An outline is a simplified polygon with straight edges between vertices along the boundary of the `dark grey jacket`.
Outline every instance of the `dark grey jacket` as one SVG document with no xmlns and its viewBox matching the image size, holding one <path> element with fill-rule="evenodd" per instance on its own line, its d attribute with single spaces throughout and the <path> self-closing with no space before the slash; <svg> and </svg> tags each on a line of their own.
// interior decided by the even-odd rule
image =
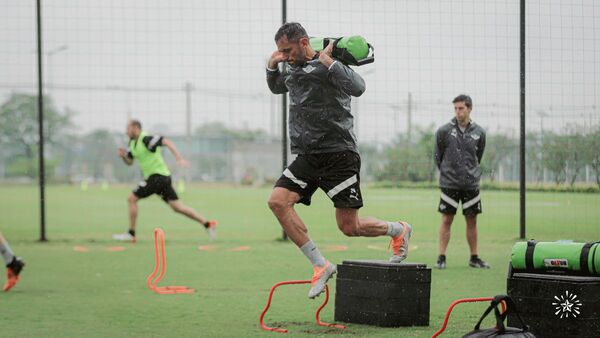
<svg viewBox="0 0 600 338">
<path fill-rule="evenodd" d="M 481 174 L 480 163 L 484 152 L 486 141 L 486 135 L 484 129 L 472 121 L 467 127 L 464 132 L 461 131 L 455 117 L 450 122 L 438 129 L 436 133 L 435 154 L 435 158 L 440 174 L 439 184 L 441 188 L 446 188 L 462 190 L 474 190 L 479 188 Z"/>
<path fill-rule="evenodd" d="M 286 63 L 283 64 L 283 71 L 267 69 L 267 82 L 270 89 L 273 93 L 278 94 L 289 92 L 289 134 L 291 142 L 291 151 L 295 154 L 308 154 L 338 152 L 348 150 L 358 152 L 356 137 L 353 130 L 353 117 L 351 113 L 351 96 L 359 97 L 365 90 L 365 83 L 361 76 L 339 61 L 334 62 L 329 69 L 319 62 L 318 55 L 300 67 L 293 67 Z"/>
</svg>

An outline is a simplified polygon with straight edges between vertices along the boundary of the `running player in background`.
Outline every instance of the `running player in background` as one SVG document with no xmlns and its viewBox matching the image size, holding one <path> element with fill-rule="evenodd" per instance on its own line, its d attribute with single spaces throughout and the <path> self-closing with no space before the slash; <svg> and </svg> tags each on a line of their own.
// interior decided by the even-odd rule
<svg viewBox="0 0 600 338">
<path fill-rule="evenodd" d="M 183 204 L 179 199 L 172 185 L 170 172 L 161 153 L 161 146 L 167 147 L 174 156 L 179 166 L 188 167 L 189 163 L 182 157 L 171 140 L 157 135 L 151 136 L 142 131 L 142 126 L 139 120 L 130 120 L 127 126 L 127 134 L 130 139 L 128 149 L 118 148 L 118 154 L 127 165 L 132 165 L 134 160 L 138 160 L 144 179 L 128 197 L 129 209 L 129 229 L 126 233 L 113 235 L 116 240 L 136 242 L 136 223 L 138 212 L 137 204 L 138 200 L 157 194 L 176 212 L 196 221 L 205 227 L 211 239 L 216 239 L 216 220 L 210 220 L 199 214 L 193 209 Z"/>
</svg>

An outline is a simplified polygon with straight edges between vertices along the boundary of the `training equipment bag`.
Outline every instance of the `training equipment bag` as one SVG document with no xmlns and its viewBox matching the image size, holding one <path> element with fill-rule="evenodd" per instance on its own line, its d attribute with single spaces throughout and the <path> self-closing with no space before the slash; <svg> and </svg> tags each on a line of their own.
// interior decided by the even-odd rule
<svg viewBox="0 0 600 338">
<path fill-rule="evenodd" d="M 368 43 L 364 37 L 356 35 L 354 36 L 335 38 L 323 38 L 311 37 L 309 41 L 311 46 L 315 51 L 319 52 L 326 48 L 331 43 L 335 44 L 333 46 L 332 56 L 337 59 L 348 65 L 360 66 L 374 62 L 374 47 Z"/>
<path fill-rule="evenodd" d="M 510 297 L 506 295 L 498 295 L 491 301 L 490 305 L 484 313 L 474 328 L 475 329 L 462 337 L 465 338 L 501 337 L 510 338 L 508 337 L 517 338 L 517 337 L 524 338 L 536 338 L 532 333 L 528 332 L 528 327 L 523 322 L 516 308 L 516 305 Z M 496 326 L 493 328 L 481 330 L 480 327 L 482 322 L 493 309 L 496 319 Z M 504 324 L 505 319 L 510 314 L 516 315 L 520 322 L 522 328 L 506 327 Z M 502 314 L 498 308 L 501 302 L 504 302 L 506 307 Z"/>
<path fill-rule="evenodd" d="M 513 269 L 533 272 L 537 271 L 554 272 L 564 272 L 568 271 L 572 274 L 594 276 L 600 275 L 600 242 L 579 243 L 571 242 L 538 242 L 531 240 L 527 242 L 519 242 L 514 245 L 512 249 L 512 253 L 511 264 Z"/>
</svg>

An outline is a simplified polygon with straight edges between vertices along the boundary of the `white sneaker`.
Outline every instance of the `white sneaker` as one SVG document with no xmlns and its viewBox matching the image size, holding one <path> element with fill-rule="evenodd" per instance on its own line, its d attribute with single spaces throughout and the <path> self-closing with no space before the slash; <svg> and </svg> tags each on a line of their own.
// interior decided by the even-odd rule
<svg viewBox="0 0 600 338">
<path fill-rule="evenodd" d="M 210 220 L 209 223 L 208 227 L 206 228 L 210 241 L 213 241 L 217 239 L 217 231 L 216 229 L 217 225 L 217 221 L 215 220 Z"/>
<path fill-rule="evenodd" d="M 120 241 L 126 241 L 134 243 L 136 242 L 136 237 L 131 235 L 130 233 L 126 232 L 126 233 L 119 234 L 115 234 L 111 237 L 115 240 Z"/>
<path fill-rule="evenodd" d="M 335 265 L 328 261 L 324 267 L 313 267 L 314 271 L 314 274 L 311 281 L 311 288 L 309 291 L 308 296 L 311 300 L 318 296 L 325 291 L 327 281 L 338 271 Z"/>
</svg>

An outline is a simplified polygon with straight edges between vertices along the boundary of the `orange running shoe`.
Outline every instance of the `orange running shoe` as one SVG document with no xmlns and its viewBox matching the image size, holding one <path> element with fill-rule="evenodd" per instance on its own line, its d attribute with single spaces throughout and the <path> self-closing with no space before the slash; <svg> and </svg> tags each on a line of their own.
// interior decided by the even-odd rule
<svg viewBox="0 0 600 338">
<path fill-rule="evenodd" d="M 412 233 L 412 227 L 408 222 L 399 221 L 400 224 L 403 225 L 403 231 L 398 235 L 391 238 L 390 245 L 393 250 L 393 254 L 389 261 L 393 263 L 399 263 L 406 259 L 408 252 L 408 243 L 411 237 Z"/>
<path fill-rule="evenodd" d="M 217 223 L 219 223 L 215 220 L 209 220 L 207 225 L 205 225 L 210 240 L 213 241 L 217 239 L 217 229 L 216 231 Z"/>
<path fill-rule="evenodd" d="M 7 280 L 2 291 L 7 292 L 16 285 L 19 279 L 19 275 L 26 263 L 20 258 L 14 257 L 12 262 L 7 265 Z"/>
<path fill-rule="evenodd" d="M 328 261 L 324 267 L 313 267 L 314 273 L 311 282 L 311 288 L 309 291 L 308 296 L 311 300 L 318 296 L 325 291 L 326 284 L 329 279 L 337 272 L 336 266 Z"/>
</svg>

